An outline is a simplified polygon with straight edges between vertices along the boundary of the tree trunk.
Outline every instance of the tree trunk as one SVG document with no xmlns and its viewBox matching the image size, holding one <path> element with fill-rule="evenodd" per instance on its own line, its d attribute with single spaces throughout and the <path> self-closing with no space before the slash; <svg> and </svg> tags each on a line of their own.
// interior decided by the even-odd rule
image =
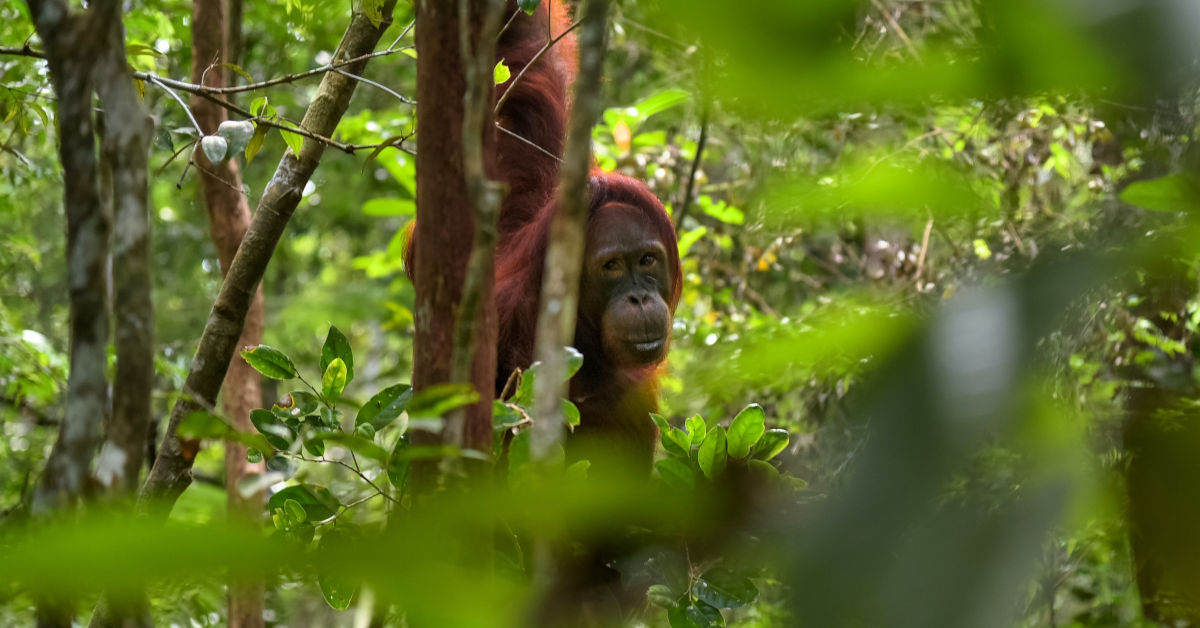
<svg viewBox="0 0 1200 628">
<path fill-rule="evenodd" d="M 441 0 L 419 0 L 416 9 L 416 28 L 418 87 L 417 117 L 420 121 L 416 162 L 417 184 L 417 222 L 414 246 L 414 284 L 416 292 L 413 387 L 419 391 L 435 384 L 451 381 L 455 321 L 458 316 L 473 316 L 476 322 L 469 382 L 480 392 L 481 400 L 467 408 L 462 426 L 462 446 L 485 452 L 490 451 L 492 435 L 491 421 L 492 393 L 495 378 L 497 321 L 492 307 L 493 284 L 491 276 L 482 279 L 476 296 L 479 309 L 475 312 L 459 312 L 476 223 L 464 171 L 463 134 L 465 79 L 460 47 L 458 3 Z M 419 489 L 430 487 L 437 477 L 436 464 L 414 465 L 414 478 Z M 483 136 L 484 154 L 489 154 L 495 131 L 488 117 Z M 414 441 L 425 445 L 439 442 L 437 434 L 415 434 Z"/>
<path fill-rule="evenodd" d="M 216 246 L 222 274 L 226 275 L 251 221 L 248 200 L 242 192 L 242 178 L 235 156 L 218 163 L 210 163 L 200 151 L 193 157 L 201 164 L 199 178 L 208 216 L 211 236 Z M 231 32 L 225 9 L 226 0 L 197 0 L 193 5 L 193 63 L 191 77 L 193 83 L 217 87 L 226 87 L 228 73 L 222 64 L 231 62 L 227 50 Z M 236 353 L 230 363 L 222 389 L 223 412 L 236 430 L 253 432 L 249 412 L 259 406 L 261 398 L 261 376 Z M 245 445 L 226 441 L 225 448 L 227 511 L 229 520 L 251 522 L 262 518 L 264 499 L 262 491 L 243 497 L 238 489 L 241 479 L 249 474 L 264 472 L 264 464 L 247 462 Z M 231 579 L 228 592 L 228 625 L 232 628 L 254 628 L 263 626 L 264 589 L 262 581 L 235 581 Z M 261 284 L 256 287 L 237 346 L 252 346 L 261 344 L 265 319 L 265 304 Z M 190 101 L 193 114 L 203 131 L 212 135 L 227 118 L 225 110 L 213 101 L 192 94 Z"/>
</svg>

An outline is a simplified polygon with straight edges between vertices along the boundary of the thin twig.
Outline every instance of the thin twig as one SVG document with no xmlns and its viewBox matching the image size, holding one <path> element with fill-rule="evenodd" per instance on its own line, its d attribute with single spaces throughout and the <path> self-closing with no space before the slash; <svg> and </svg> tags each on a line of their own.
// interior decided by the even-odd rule
<svg viewBox="0 0 1200 628">
<path fill-rule="evenodd" d="M 934 223 L 934 219 L 930 218 L 925 227 L 918 259 L 916 272 L 914 277 L 918 291 L 922 291 L 921 280 L 921 276 L 923 271 L 924 263 L 926 259 L 929 242 Z"/>
<path fill-rule="evenodd" d="M 696 177 L 707 139 L 708 127 L 708 110 L 705 106 L 701 119 L 701 129 L 686 185 L 684 197 L 676 217 L 675 224 L 676 232 L 683 226 L 683 221 L 690 209 L 694 194 Z"/>
<path fill-rule="evenodd" d="M 205 133 L 193 115 L 189 107 L 182 100 L 178 94 L 172 89 L 166 85 L 157 77 L 151 76 L 148 80 L 164 90 L 175 100 L 176 100 L 183 109 L 201 137 L 205 136 Z"/>
<path fill-rule="evenodd" d="M 43 51 L 33 49 L 27 44 L 21 47 L 0 46 L 0 54 L 6 55 L 21 56 L 39 59 L 45 59 L 46 57 Z"/>
<path fill-rule="evenodd" d="M 522 69 L 511 81 L 495 105 L 495 112 L 499 113 L 515 86 L 520 83 L 527 70 L 538 62 L 543 54 L 569 34 L 580 25 L 581 21 L 575 21 L 561 33 L 547 42 Z"/>
<path fill-rule="evenodd" d="M 402 38 L 403 39 L 414 28 L 415 24 L 415 20 L 414 20 L 409 22 L 409 23 L 392 43 L 388 48 L 388 51 L 395 50 L 403 50 L 401 49 L 396 49 L 396 46 Z"/>
<path fill-rule="evenodd" d="M 384 91 L 406 104 L 415 105 L 416 102 L 379 83 L 351 73 L 338 69 L 334 69 L 333 72 L 372 86 Z"/>
<path fill-rule="evenodd" d="M 133 73 L 134 78 L 147 81 L 156 79 L 176 89 L 197 94 L 222 95 L 254 91 L 281 84 L 291 83 L 302 79 L 332 71 L 336 71 L 340 68 L 373 58 L 391 55 L 413 47 L 406 46 L 401 48 L 393 48 L 362 55 L 334 63 L 330 63 L 308 70 L 258 82 L 244 85 L 218 87 L 196 84 L 161 76 L 146 72 L 137 72 Z"/>
<path fill-rule="evenodd" d="M 562 158 L 554 154 L 532 141 L 502 126 L 497 121 L 496 128 L 503 132 L 536 149 L 551 158 L 562 164 Z"/>
<path fill-rule="evenodd" d="M 879 0 L 872 0 L 872 4 L 881 12 L 893 30 L 906 46 L 913 56 L 919 61 L 921 57 L 910 38 L 889 11 L 882 4 Z"/>
</svg>

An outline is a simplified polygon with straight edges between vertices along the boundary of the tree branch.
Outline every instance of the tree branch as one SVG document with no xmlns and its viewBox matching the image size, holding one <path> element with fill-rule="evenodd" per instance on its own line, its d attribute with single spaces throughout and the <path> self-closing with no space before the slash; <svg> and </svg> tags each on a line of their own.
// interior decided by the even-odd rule
<svg viewBox="0 0 1200 628">
<path fill-rule="evenodd" d="M 140 493 L 139 507 L 164 518 L 190 481 L 192 464 L 199 444 L 181 440 L 177 434 L 178 424 L 193 412 L 213 405 L 235 351 L 245 317 L 262 276 L 287 223 L 302 197 L 302 191 L 318 165 L 326 144 L 320 141 L 304 141 L 298 155 L 289 148 L 282 158 L 259 203 L 252 222 L 230 267 L 206 325 L 185 384 L 186 393 L 174 406 L 156 462 Z M 323 137 L 332 134 L 347 107 L 358 82 L 338 74 L 326 72 L 301 124 L 303 130 Z M 371 52 L 389 23 L 396 0 L 386 0 L 383 9 L 384 21 L 377 29 L 364 13 L 355 12 L 335 55 L 335 59 L 357 58 Z M 352 67 L 359 74 L 366 62 L 365 58 Z"/>
<path fill-rule="evenodd" d="M 580 37 L 580 70 L 576 81 L 572 112 L 566 140 L 556 213 L 552 223 L 546 260 L 536 336 L 535 359 L 542 362 L 541 372 L 534 385 L 535 415 L 531 444 L 532 455 L 539 460 L 547 459 L 554 446 L 561 441 L 563 420 L 561 399 L 565 394 L 566 360 L 562 347 L 573 344 L 589 194 L 588 183 L 592 155 L 591 130 L 602 111 L 601 82 L 609 0 L 588 0 L 580 23 L 584 24 Z"/>
</svg>

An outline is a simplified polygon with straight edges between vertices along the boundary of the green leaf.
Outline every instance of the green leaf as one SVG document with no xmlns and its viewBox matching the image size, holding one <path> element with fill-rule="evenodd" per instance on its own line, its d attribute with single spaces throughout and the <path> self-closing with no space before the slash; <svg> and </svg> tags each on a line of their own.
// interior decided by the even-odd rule
<svg viewBox="0 0 1200 628">
<path fill-rule="evenodd" d="M 677 428 L 672 427 L 668 425 L 665 429 L 660 428 L 660 439 L 664 450 L 671 455 L 686 458 L 689 456 L 690 439 L 688 439 L 687 435 Z"/>
<path fill-rule="evenodd" d="M 691 93 L 681 89 L 667 89 L 652 95 L 634 105 L 637 120 L 642 121 L 656 114 L 684 103 L 691 99 Z"/>
<path fill-rule="evenodd" d="M 296 436 L 294 431 L 269 410 L 261 409 L 251 410 L 250 417 L 251 421 L 255 427 L 266 439 L 273 448 L 287 450 Z"/>
<path fill-rule="evenodd" d="M 512 77 L 512 72 L 503 60 L 498 61 L 494 67 L 493 74 L 494 84 L 499 85 L 508 81 Z"/>
<path fill-rule="evenodd" d="M 411 216 L 415 213 L 415 201 L 411 199 L 383 198 L 377 198 L 366 201 L 363 205 L 362 210 L 365 215 L 376 217 Z"/>
<path fill-rule="evenodd" d="M 584 357 L 580 351 L 574 347 L 568 346 L 563 349 L 566 355 L 567 370 L 566 375 L 567 380 L 573 378 L 578 372 L 583 365 Z"/>
<path fill-rule="evenodd" d="M 387 472 L 389 482 L 398 489 L 403 490 L 406 482 L 409 476 L 411 458 L 407 455 L 410 444 L 410 437 L 406 434 L 397 439 L 388 461 Z"/>
<path fill-rule="evenodd" d="M 334 360 L 340 358 L 345 365 L 346 371 L 346 384 L 354 379 L 354 363 L 353 354 L 348 339 L 337 327 L 331 325 L 323 346 L 320 364 L 321 372 L 326 372 L 329 366 Z"/>
<path fill-rule="evenodd" d="M 650 413 L 650 417 L 661 432 L 669 431 L 670 427 L 669 422 L 665 418 L 659 414 L 655 413 Z"/>
<path fill-rule="evenodd" d="M 299 502 L 293 499 L 286 499 L 284 502 L 284 511 L 289 520 L 293 523 L 304 523 L 307 519 L 307 512 Z"/>
<path fill-rule="evenodd" d="M 532 15 L 540 3 L 540 0 L 518 0 L 517 3 L 518 7 L 528 15 Z"/>
<path fill-rule="evenodd" d="M 649 587 L 647 591 L 647 598 L 650 603 L 663 608 L 669 608 L 673 607 L 680 596 L 672 591 L 669 586 L 662 584 L 656 584 Z"/>
<path fill-rule="evenodd" d="M 335 358 L 324 371 L 322 379 L 322 391 L 325 398 L 331 402 L 340 398 L 348 380 L 346 365 L 341 358 Z"/>
<path fill-rule="evenodd" d="M 244 152 L 247 164 L 251 162 L 255 156 L 259 153 L 264 143 L 268 131 L 270 127 L 267 125 L 256 121 L 254 133 L 250 140 L 247 144 Z"/>
<path fill-rule="evenodd" d="M 569 480 L 577 482 L 586 480 L 591 462 L 588 460 L 578 460 L 567 467 L 566 471 L 566 475 Z"/>
<path fill-rule="evenodd" d="M 338 430 L 331 430 L 314 434 L 314 440 L 318 439 L 327 443 L 332 443 L 346 448 L 360 455 L 381 463 L 386 463 L 389 459 L 389 452 L 371 440 L 366 439 L 357 434 L 348 434 Z"/>
<path fill-rule="evenodd" d="M 244 360 L 253 368 L 266 377 L 279 380 L 292 379 L 298 377 L 298 372 L 290 358 L 282 352 L 269 346 L 261 344 L 255 347 L 243 350 L 241 354 Z"/>
<path fill-rule="evenodd" d="M 262 452 L 258 449 L 252 447 L 247 449 L 247 453 L 246 458 L 247 462 L 252 463 L 257 463 L 262 462 L 264 457 Z"/>
<path fill-rule="evenodd" d="M 705 476 L 711 480 L 722 473 L 727 463 L 727 440 L 724 428 L 718 425 L 713 427 L 708 433 L 704 441 L 700 446 L 697 457 L 698 465 Z"/>
<path fill-rule="evenodd" d="M 775 428 L 766 431 L 754 448 L 752 457 L 761 460 L 770 460 L 786 449 L 790 441 L 790 437 L 788 431 L 783 429 Z"/>
<path fill-rule="evenodd" d="M 779 479 L 779 471 L 771 464 L 762 460 L 751 460 L 747 462 L 747 467 L 751 474 L 761 481 L 766 484 L 770 484 Z"/>
<path fill-rule="evenodd" d="M 668 620 L 671 628 L 723 628 L 725 624 L 724 619 L 719 610 L 703 602 L 694 602 L 692 603 L 682 603 L 672 607 L 668 611 Z"/>
<path fill-rule="evenodd" d="M 750 453 L 751 449 L 765 431 L 765 413 L 758 404 L 750 404 L 736 415 L 729 428 L 727 436 L 728 440 L 727 446 L 729 455 L 735 458 L 744 458 Z"/>
<path fill-rule="evenodd" d="M 355 419 L 355 425 L 370 423 L 377 432 L 399 417 L 408 407 L 413 398 L 412 387 L 406 384 L 399 384 L 384 389 L 367 401 L 359 410 Z"/>
<path fill-rule="evenodd" d="M 182 438 L 197 439 L 225 439 L 234 429 L 219 417 L 206 411 L 194 411 L 186 416 L 177 427 L 177 435 Z"/>
<path fill-rule="evenodd" d="M 275 403 L 273 407 L 284 411 L 291 416 L 301 416 L 311 414 L 316 412 L 320 406 L 320 400 L 313 394 L 307 391 L 292 391 L 282 397 Z"/>
<path fill-rule="evenodd" d="M 686 463 L 678 459 L 672 458 L 668 458 L 657 461 L 655 467 L 663 481 L 668 487 L 676 489 L 684 489 L 689 490 L 693 488 L 695 484 L 695 475 L 690 466 Z"/>
<path fill-rule="evenodd" d="M 749 604 L 757 598 L 758 590 L 750 579 L 725 568 L 717 567 L 704 573 L 694 585 L 692 591 L 695 597 L 705 603 L 715 608 L 722 609 L 738 608 Z"/>
<path fill-rule="evenodd" d="M 1149 210 L 1167 212 L 1195 212 L 1200 204 L 1200 184 L 1194 178 L 1181 174 L 1172 174 L 1156 179 L 1131 183 L 1120 194 L 1120 199 L 1125 202 Z"/>
<path fill-rule="evenodd" d="M 430 418 L 439 417 L 452 410 L 477 402 L 480 397 L 478 392 L 470 384 L 436 384 L 415 394 L 408 409 L 410 417 L 417 418 Z"/>
<path fill-rule="evenodd" d="M 281 135 L 286 144 L 292 151 L 294 155 L 298 156 L 302 147 L 304 136 L 292 131 L 281 129 Z"/>
<path fill-rule="evenodd" d="M 690 439 L 690 444 L 694 446 L 700 445 L 705 440 L 706 434 L 706 424 L 703 418 L 699 415 L 694 415 L 686 420 L 685 425 L 686 431 Z"/>
<path fill-rule="evenodd" d="M 326 488 L 317 485 L 301 484 L 286 487 L 270 497 L 267 503 L 267 510 L 272 511 L 277 509 L 284 510 L 286 501 L 293 500 L 303 507 L 308 522 L 318 522 L 332 517 L 342 505 Z"/>
<path fill-rule="evenodd" d="M 359 590 L 361 582 L 350 574 L 344 567 L 331 568 L 323 564 L 317 568 L 317 580 L 322 593 L 329 606 L 336 610 L 345 610 L 351 605 Z M 326 562 L 340 565 L 342 561 L 337 560 L 348 550 L 354 547 L 355 541 L 354 536 L 344 531 L 343 526 L 325 532 L 319 543 L 319 549 L 330 560 Z"/>
<path fill-rule="evenodd" d="M 564 399 L 562 401 L 562 412 L 564 417 L 564 421 L 570 430 L 572 430 L 580 425 L 581 419 L 580 413 L 576 405 L 568 400 Z"/>
</svg>

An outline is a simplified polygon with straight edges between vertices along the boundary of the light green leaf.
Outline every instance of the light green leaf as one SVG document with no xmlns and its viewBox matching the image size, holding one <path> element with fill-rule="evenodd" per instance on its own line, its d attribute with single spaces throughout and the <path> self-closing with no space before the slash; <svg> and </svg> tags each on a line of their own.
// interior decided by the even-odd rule
<svg viewBox="0 0 1200 628">
<path fill-rule="evenodd" d="M 757 404 L 751 404 L 738 413 L 731 423 L 727 434 L 728 440 L 727 446 L 729 455 L 735 458 L 744 458 L 750 453 L 751 449 L 765 431 L 765 415 L 762 408 Z"/>
</svg>

